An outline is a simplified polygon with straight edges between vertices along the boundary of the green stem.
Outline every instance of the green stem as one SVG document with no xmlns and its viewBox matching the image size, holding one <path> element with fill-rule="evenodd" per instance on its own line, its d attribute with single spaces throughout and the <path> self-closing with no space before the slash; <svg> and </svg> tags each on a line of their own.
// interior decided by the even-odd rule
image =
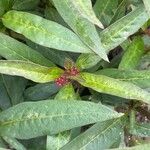
<svg viewBox="0 0 150 150">
<path fill-rule="evenodd" d="M 130 131 L 134 130 L 134 128 L 136 121 L 135 114 L 135 110 L 132 109 L 130 112 L 130 117 L 129 115 L 130 120 L 130 124 L 129 127 Z"/>
</svg>

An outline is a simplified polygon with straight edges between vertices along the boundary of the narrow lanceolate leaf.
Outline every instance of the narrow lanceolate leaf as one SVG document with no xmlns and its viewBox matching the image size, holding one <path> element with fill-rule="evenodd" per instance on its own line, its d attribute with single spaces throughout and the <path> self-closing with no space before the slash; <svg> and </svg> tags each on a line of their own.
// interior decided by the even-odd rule
<svg viewBox="0 0 150 150">
<path fill-rule="evenodd" d="M 69 131 L 63 131 L 65 132 L 61 132 L 56 135 L 48 136 L 47 137 L 47 150 L 58 150 L 66 144 L 68 143 L 71 137 L 71 132 Z M 64 101 L 73 100 L 77 99 L 77 97 L 73 87 L 72 84 L 68 84 L 64 86 L 63 86 L 55 97 L 55 100 L 59 100 Z"/>
<path fill-rule="evenodd" d="M 65 21 L 74 31 L 88 47 L 102 58 L 105 60 L 108 60 L 105 50 L 102 45 L 98 34 L 94 25 L 86 19 L 81 15 L 78 13 L 78 9 L 72 7 L 71 3 L 75 3 L 80 1 L 79 0 L 72 2 L 74 1 L 68 0 L 62 0 L 64 1 L 57 0 L 53 0 L 54 3 L 59 13 Z M 88 1 L 84 0 L 85 3 L 89 3 Z M 79 6 L 81 10 L 82 7 Z"/>
<path fill-rule="evenodd" d="M 63 131 L 71 129 L 76 127 L 85 125 L 114 118 L 116 118 L 122 115 L 112 110 L 107 107 L 102 105 L 89 102 L 81 101 L 67 101 L 51 100 L 47 100 L 49 101 L 30 102 L 22 103 L 8 109 L 0 113 L 0 132 L 1 136 L 4 136 L 15 137 L 19 139 L 26 139 L 35 137 L 49 134 L 52 135 L 56 134 Z"/>
<path fill-rule="evenodd" d="M 81 73 L 79 77 L 73 78 L 76 80 L 81 84 L 84 86 L 88 87 L 99 92 L 100 92 L 104 93 L 121 97 L 128 99 L 134 99 L 143 101 L 150 104 L 150 93 L 149 93 L 135 85 L 131 83 L 126 82 L 117 80 L 103 75 L 99 75 L 87 73 Z"/>
<path fill-rule="evenodd" d="M 134 39 L 128 48 L 125 52 L 122 59 L 120 65 L 119 63 L 119 68 L 122 69 L 136 69 L 139 64 L 140 61 L 144 53 L 144 43 L 141 37 L 138 37 L 134 38 Z"/>
<path fill-rule="evenodd" d="M 149 150 L 150 146 L 150 144 L 143 144 L 136 146 L 127 148 L 123 148 L 111 149 L 114 150 Z"/>
<path fill-rule="evenodd" d="M 148 123 L 143 123 L 139 124 L 135 124 L 133 130 L 130 131 L 130 133 L 137 136 L 146 137 L 150 137 L 150 124 Z"/>
<path fill-rule="evenodd" d="M 11 137 L 4 136 L 3 139 L 9 144 L 11 148 L 13 148 L 17 150 L 27 150 L 19 141 L 14 138 L 9 138 Z"/>
<path fill-rule="evenodd" d="M 129 36 L 138 31 L 139 28 L 149 19 L 148 15 L 145 10 L 144 6 L 140 6 L 140 7 L 129 13 L 129 14 L 115 22 L 115 23 L 111 25 L 100 33 L 101 40 L 103 45 L 107 52 L 121 44 L 122 42 L 126 40 Z"/>
<path fill-rule="evenodd" d="M 115 0 L 106 0 L 108 1 L 104 0 L 97 0 L 95 4 L 93 10 L 94 8 L 95 13 L 99 20 L 101 20 L 104 25 L 108 26 L 114 14 L 114 11 L 117 7 L 117 3 L 119 3 Z"/>
<path fill-rule="evenodd" d="M 67 51 L 83 53 L 91 53 L 92 51 L 82 43 L 78 36 L 73 33 L 73 32 L 59 24 L 49 20 L 47 20 L 39 16 L 31 14 L 26 12 L 22 12 L 16 11 L 12 10 L 14 11 L 10 11 L 3 16 L 2 20 L 4 25 L 9 28 L 13 30 L 18 33 L 22 34 L 29 39 L 34 42 L 43 46 L 60 50 Z"/>
<path fill-rule="evenodd" d="M 85 131 L 85 132 L 81 134 L 69 143 L 62 148 L 61 150 L 96 150 L 100 149 L 102 150 L 108 148 L 110 148 L 120 137 L 123 133 L 123 128 L 125 125 L 125 117 L 120 117 L 120 118 L 109 120 L 102 122 L 96 124 L 89 129 Z"/>
<path fill-rule="evenodd" d="M 150 0 L 143 0 L 145 7 L 149 15 L 150 18 Z"/>
<path fill-rule="evenodd" d="M 44 66 L 42 66 L 32 63 L 24 61 L 9 61 L 1 60 L 0 63 L 0 73 L 4 74 L 11 75 L 21 76 L 31 80 L 35 82 L 43 83 L 52 81 L 54 80 L 62 74 L 63 72 L 62 70 L 56 67 L 49 68 Z"/>
<path fill-rule="evenodd" d="M 105 75 L 116 79 L 122 81 L 131 82 L 137 85 L 142 88 L 149 88 L 150 86 L 150 71 L 148 70 L 125 70 L 113 69 L 109 68 L 111 69 L 105 69 L 97 71 L 96 74 L 103 75 Z"/>
<path fill-rule="evenodd" d="M 47 59 L 42 55 L 36 51 L 32 49 L 26 45 L 8 36 L 4 34 L 0 33 L 0 55 L 9 60 L 19 60 L 30 61 L 41 65 L 50 66 L 48 67 L 53 66 L 55 65 L 51 62 L 51 61 Z"/>
<path fill-rule="evenodd" d="M 120 19 L 101 32 L 99 33 L 102 40 L 101 39 L 102 44 L 108 54 L 112 49 L 113 49 L 118 46 L 123 42 L 131 35 L 138 31 L 139 28 L 148 20 L 148 16 L 143 6 L 140 6 L 140 7 L 128 14 L 124 17 Z M 86 54 L 87 60 L 85 60 L 89 62 L 91 57 L 92 57 L 94 61 L 91 62 L 93 63 L 86 65 L 86 64 L 83 66 L 85 69 L 89 67 L 89 66 L 96 65 L 99 60 L 100 62 L 101 58 L 98 59 L 97 55 L 93 54 Z"/>
<path fill-rule="evenodd" d="M 80 16 L 86 19 L 92 23 L 100 27 L 100 28 L 104 28 L 102 24 L 98 19 L 95 14 L 92 8 L 92 5 L 91 0 L 78 0 L 74 1 L 68 0 L 64 0 L 64 4 L 65 2 L 66 4 L 67 5 L 71 8 L 73 13 L 74 13 L 78 16 Z"/>
</svg>

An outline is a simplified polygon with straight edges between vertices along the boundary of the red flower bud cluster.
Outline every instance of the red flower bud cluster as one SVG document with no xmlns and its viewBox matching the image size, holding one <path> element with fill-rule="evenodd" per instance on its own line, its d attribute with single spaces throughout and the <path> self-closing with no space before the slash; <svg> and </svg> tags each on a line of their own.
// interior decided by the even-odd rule
<svg viewBox="0 0 150 150">
<path fill-rule="evenodd" d="M 64 74 L 60 76 L 60 77 L 55 80 L 56 85 L 61 86 L 63 86 L 67 84 L 70 80 L 67 78 L 70 76 L 75 76 L 79 74 L 79 70 L 74 66 L 69 69 L 65 70 Z"/>
<path fill-rule="evenodd" d="M 69 75 L 70 76 L 77 76 L 75 75 L 79 74 L 79 70 L 74 66 L 72 67 L 71 68 L 67 70 L 67 72 Z"/>
<path fill-rule="evenodd" d="M 65 75 L 63 75 L 61 76 L 55 80 L 56 85 L 61 86 L 63 86 L 69 82 L 69 81 Z"/>
</svg>

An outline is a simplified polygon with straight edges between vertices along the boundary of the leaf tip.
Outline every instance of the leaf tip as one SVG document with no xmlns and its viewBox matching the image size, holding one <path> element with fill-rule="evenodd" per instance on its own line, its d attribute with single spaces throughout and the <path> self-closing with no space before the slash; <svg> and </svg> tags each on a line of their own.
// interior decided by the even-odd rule
<svg viewBox="0 0 150 150">
<path fill-rule="evenodd" d="M 108 62 L 109 64 L 110 62 L 107 55 L 105 55 L 101 58 L 104 60 Z"/>
<path fill-rule="evenodd" d="M 98 21 L 96 24 L 99 28 L 104 29 L 104 25 L 100 22 Z"/>
</svg>

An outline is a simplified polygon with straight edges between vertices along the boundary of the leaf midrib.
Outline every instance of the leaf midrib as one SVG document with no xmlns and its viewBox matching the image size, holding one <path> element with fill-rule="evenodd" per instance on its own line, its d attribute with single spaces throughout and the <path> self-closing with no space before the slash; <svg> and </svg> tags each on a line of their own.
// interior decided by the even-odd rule
<svg viewBox="0 0 150 150">
<path fill-rule="evenodd" d="M 86 10 L 81 0 L 77 1 L 79 2 L 81 6 L 81 10 L 79 7 L 78 8 L 76 4 L 75 4 L 77 2 L 73 1 L 72 2 L 74 6 L 82 17 L 83 17 L 91 22 L 92 21 L 93 22 L 91 19 L 93 19 L 95 22 L 96 24 L 97 22 L 96 21 L 98 21 L 94 19 L 96 18 L 94 18 L 92 13 L 92 18 L 91 18 L 91 10 L 90 13 Z M 82 8 L 86 13 L 86 15 L 84 15 L 81 11 Z M 90 7 L 90 9 L 91 9 L 91 8 Z M 88 15 L 89 15 L 89 16 L 88 17 Z M 74 3 L 74 2 L 75 2 L 75 3 Z"/>
<path fill-rule="evenodd" d="M 36 26 L 32 23 L 30 22 L 31 25 L 28 24 L 28 26 L 26 23 L 18 22 L 16 18 L 14 21 L 14 22 L 21 25 L 22 27 L 23 25 L 26 29 L 33 28 L 36 30 L 40 30 L 38 31 L 42 32 L 47 35 L 51 37 L 52 35 L 54 38 L 55 39 L 60 39 L 66 43 L 68 43 L 68 45 L 74 45 L 76 47 L 80 47 L 80 49 L 84 49 L 85 51 L 85 48 L 78 45 L 74 43 L 68 42 L 70 41 L 64 40 L 64 39 L 57 36 L 55 34 L 51 32 L 51 35 L 48 30 L 45 30 L 40 24 L 41 28 L 40 28 Z M 7 16 L 7 19 L 6 18 L 6 17 L 5 16 L 4 21 L 6 19 L 8 21 L 10 21 L 13 19 L 9 18 L 9 20 Z M 90 53 L 90 51 L 87 51 L 87 53 Z M 20 19 L 20 15 L 18 18 Z M 87 49 L 89 49 L 88 46 Z M 74 34 L 73 32 L 72 34 Z"/>
<path fill-rule="evenodd" d="M 1 126 L 9 125 L 13 124 L 13 125 L 21 122 L 25 122 L 31 120 L 31 121 L 36 120 L 44 119 L 51 118 L 52 119 L 56 117 L 57 118 L 58 117 L 63 118 L 65 116 L 69 116 L 67 117 L 72 116 L 79 116 L 77 115 L 83 116 L 81 115 L 86 116 L 87 116 L 87 114 L 87 113 L 75 113 L 65 114 L 62 113 L 58 115 L 54 115 L 52 116 L 51 114 L 47 116 L 37 117 L 27 118 L 12 120 L 4 122 L 1 122 Z M 96 113 L 95 113 L 91 112 L 93 113 L 88 113 L 88 114 L 98 114 Z"/>
<path fill-rule="evenodd" d="M 93 141 L 100 136 L 104 135 L 105 133 L 105 131 L 106 133 L 108 129 L 109 130 L 112 126 L 122 120 L 121 119 L 120 117 L 119 119 L 118 119 L 112 123 L 112 121 L 109 126 L 104 129 L 101 133 L 97 135 L 87 143 L 87 144 L 80 148 L 80 150 L 81 150 L 91 143 Z"/>
<path fill-rule="evenodd" d="M 105 37 L 107 35 L 109 38 L 109 42 L 113 41 L 112 38 L 112 37 L 116 37 L 116 35 L 119 35 L 117 34 L 125 30 L 123 29 L 127 29 L 125 28 L 131 24 L 133 23 L 131 22 L 136 22 L 134 21 L 138 19 L 136 18 L 140 18 L 138 17 L 145 13 L 145 11 L 144 11 L 138 15 L 124 26 L 122 26 L 124 27 L 119 30 L 116 31 L 118 32 L 113 32 L 113 34 L 110 34 L 109 29 L 115 25 L 113 23 L 111 27 L 110 25 L 106 30 L 102 31 L 101 36 L 103 42 L 103 37 Z M 121 18 L 122 19 L 126 17 L 127 17 L 127 15 Z M 117 24 L 117 22 L 121 21 L 119 20 L 114 23 Z M 108 38 L 107 39 L 108 41 Z M 108 42 L 107 43 L 108 45 Z"/>
<path fill-rule="evenodd" d="M 114 78 L 114 79 L 122 81 L 126 81 L 139 80 L 146 80 L 150 79 L 150 75 L 149 77 L 146 77 L 142 78 L 144 77 L 140 78 Z"/>
</svg>

